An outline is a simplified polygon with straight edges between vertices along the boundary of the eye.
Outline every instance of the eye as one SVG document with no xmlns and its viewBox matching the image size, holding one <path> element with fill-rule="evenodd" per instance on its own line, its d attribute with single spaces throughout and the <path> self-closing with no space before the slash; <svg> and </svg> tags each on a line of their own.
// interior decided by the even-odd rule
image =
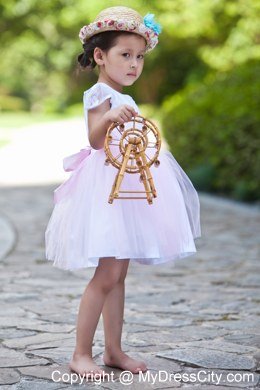
<svg viewBox="0 0 260 390">
<path fill-rule="evenodd" d="M 128 53 L 124 53 L 121 55 L 125 56 L 123 57 L 130 56 L 130 54 Z M 140 54 L 142 55 L 138 55 L 139 59 L 141 57 L 142 60 L 144 57 L 144 55 Z M 129 58 L 130 57 L 128 57 L 128 58 Z"/>
</svg>

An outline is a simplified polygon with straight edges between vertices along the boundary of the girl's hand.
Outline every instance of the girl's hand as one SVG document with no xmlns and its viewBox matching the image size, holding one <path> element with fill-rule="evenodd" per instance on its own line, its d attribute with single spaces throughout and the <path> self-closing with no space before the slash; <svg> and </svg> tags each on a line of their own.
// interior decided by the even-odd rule
<svg viewBox="0 0 260 390">
<path fill-rule="evenodd" d="M 120 124 L 131 120 L 134 116 L 138 115 L 138 114 L 133 107 L 129 105 L 124 104 L 108 111 L 107 114 L 108 119 L 112 121 L 113 122 L 119 122 Z"/>
</svg>

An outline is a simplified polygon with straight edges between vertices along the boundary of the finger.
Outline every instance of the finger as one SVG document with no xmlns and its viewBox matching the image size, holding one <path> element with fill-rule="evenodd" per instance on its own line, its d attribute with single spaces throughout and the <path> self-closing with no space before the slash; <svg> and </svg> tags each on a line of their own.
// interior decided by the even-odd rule
<svg viewBox="0 0 260 390">
<path fill-rule="evenodd" d="M 120 124 L 124 123 L 126 121 L 122 115 L 120 115 L 118 121 Z"/>
<path fill-rule="evenodd" d="M 135 116 L 135 112 L 129 111 L 130 110 L 126 111 L 125 109 L 124 113 L 127 117 L 129 121 Z"/>
<path fill-rule="evenodd" d="M 125 120 L 123 121 L 128 121 L 129 119 L 129 114 L 124 112 L 119 115 Z"/>
<path fill-rule="evenodd" d="M 137 113 L 133 107 L 131 106 L 126 105 L 126 109 L 130 112 L 131 112 L 132 116 L 138 115 L 137 114 Z"/>
</svg>

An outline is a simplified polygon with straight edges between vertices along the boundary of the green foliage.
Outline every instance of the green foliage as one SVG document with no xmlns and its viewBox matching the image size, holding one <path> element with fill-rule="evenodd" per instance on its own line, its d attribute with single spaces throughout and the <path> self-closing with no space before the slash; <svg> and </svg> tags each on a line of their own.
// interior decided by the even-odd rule
<svg viewBox="0 0 260 390">
<path fill-rule="evenodd" d="M 170 118 L 166 131 L 172 147 L 186 167 L 190 167 L 190 173 L 201 189 L 212 191 L 221 191 L 239 199 L 255 199 L 258 193 L 256 181 L 256 128 L 259 118 L 255 105 L 258 68 L 253 63 L 260 59 L 259 30 L 259 21 L 260 2 L 256 0 L 151 0 L 147 1 L 133 0 L 119 2 L 115 0 L 78 1 L 70 0 L 0 0 L 1 19 L 0 24 L 1 61 L 0 66 L 0 111 L 7 112 L 24 109 L 34 113 L 44 113 L 48 116 L 53 113 L 79 112 L 83 91 L 89 88 L 97 79 L 97 71 L 77 73 L 77 56 L 83 50 L 78 34 L 81 27 L 92 22 L 98 13 L 108 6 L 125 5 L 135 9 L 143 16 L 147 13 L 154 13 L 157 20 L 163 27 L 157 48 L 146 55 L 143 72 L 137 83 L 126 90 L 142 107 L 157 106 L 156 115 L 159 119 L 163 116 Z M 165 98 L 169 112 L 159 111 Z M 172 128 L 178 138 L 173 140 Z"/>
<path fill-rule="evenodd" d="M 255 200 L 260 196 L 259 179 L 260 153 L 259 136 L 260 114 L 260 98 L 259 94 L 260 86 L 260 64 L 252 62 L 236 68 L 234 71 L 222 73 L 215 77 L 208 76 L 204 83 L 198 86 L 189 87 L 165 101 L 163 108 L 163 129 L 172 152 L 181 163 L 187 168 L 192 179 L 199 189 L 216 191 L 229 194 L 241 200 Z"/>
<path fill-rule="evenodd" d="M 160 9 L 163 15 L 162 18 L 167 31 L 167 39 L 169 46 L 173 43 L 176 37 L 183 40 L 192 39 L 197 50 L 198 55 L 204 63 L 213 69 L 220 70 L 230 70 L 235 66 L 260 57 L 259 34 L 259 20 L 260 4 L 258 0 L 177 0 L 173 1 L 161 0 L 159 4 Z"/>
<path fill-rule="evenodd" d="M 192 40 L 185 40 L 176 38 L 169 44 L 167 40 L 162 42 L 157 52 L 154 53 L 145 64 L 145 71 L 138 81 L 135 87 L 138 101 L 160 104 L 167 96 L 177 92 L 184 87 L 187 83 L 199 81 L 206 75 L 209 68 L 198 56 L 196 46 Z M 159 63 L 164 65 L 161 67 L 157 65 Z"/>
<path fill-rule="evenodd" d="M 1 19 L 0 24 L 1 61 L 0 66 L 0 83 L 8 89 L 12 95 L 23 99 L 26 107 L 35 112 L 63 112 L 68 105 L 82 101 L 82 92 L 89 87 L 94 76 L 86 74 L 83 78 L 77 76 L 77 57 L 82 51 L 82 45 L 78 37 L 79 31 L 82 26 L 90 23 L 103 8 L 110 6 L 119 5 L 117 0 L 111 1 L 101 0 L 95 1 L 75 0 L 49 0 L 45 1 L 29 0 L 0 0 Z M 137 9 L 142 13 L 147 12 L 145 5 L 141 6 L 139 1 L 131 0 L 123 4 Z M 152 3 L 148 7 L 152 11 Z M 6 109 L 2 104 L 2 110 Z"/>
<path fill-rule="evenodd" d="M 103 8 L 119 4 L 117 0 L 88 2 L 84 0 L 49 0 L 42 2 L 35 0 L 0 0 L 1 17 L 0 24 L 1 59 L 0 68 L 0 83 L 8 89 L 11 95 L 24 99 L 24 106 L 32 111 L 63 112 L 67 106 L 82 100 L 82 93 L 96 78 L 95 73 L 79 77 L 76 72 L 77 55 L 81 52 L 82 47 L 78 37 L 79 29 L 85 24 L 90 23 Z M 259 36 L 257 18 L 260 3 L 254 0 L 217 0 L 166 0 L 145 2 L 136 0 L 120 2 L 136 9 L 143 15 L 148 12 L 155 13 L 157 19 L 162 25 L 163 29 L 159 39 L 160 43 L 155 50 L 147 54 L 143 74 L 131 91 L 140 103 L 161 103 L 165 96 L 174 93 L 190 83 L 199 82 L 209 69 L 220 70 L 231 69 L 238 64 L 244 63 L 251 59 L 260 57 Z"/>
<path fill-rule="evenodd" d="M 25 101 L 21 98 L 13 96 L 6 94 L 0 94 L 0 110 L 3 111 L 13 111 L 22 110 L 26 109 L 26 106 Z"/>
</svg>

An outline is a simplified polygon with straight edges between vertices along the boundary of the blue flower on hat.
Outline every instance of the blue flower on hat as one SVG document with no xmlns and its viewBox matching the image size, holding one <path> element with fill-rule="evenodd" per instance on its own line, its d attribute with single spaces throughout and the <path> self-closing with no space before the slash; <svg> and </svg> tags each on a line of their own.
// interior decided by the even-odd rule
<svg viewBox="0 0 260 390">
<path fill-rule="evenodd" d="M 151 29 L 159 35 L 159 34 L 162 30 L 162 28 L 160 24 L 155 22 L 154 19 L 154 14 L 151 14 L 149 13 L 145 15 L 143 19 L 145 26 Z"/>
</svg>

